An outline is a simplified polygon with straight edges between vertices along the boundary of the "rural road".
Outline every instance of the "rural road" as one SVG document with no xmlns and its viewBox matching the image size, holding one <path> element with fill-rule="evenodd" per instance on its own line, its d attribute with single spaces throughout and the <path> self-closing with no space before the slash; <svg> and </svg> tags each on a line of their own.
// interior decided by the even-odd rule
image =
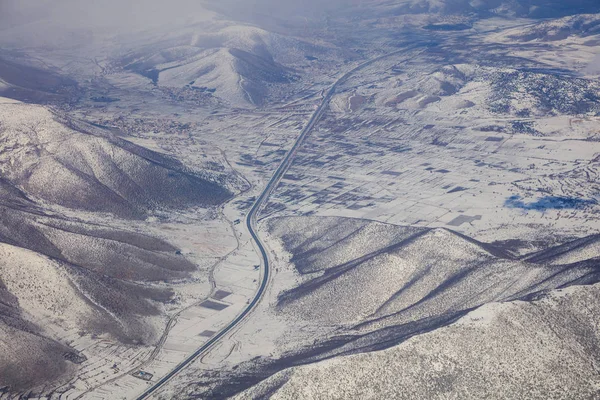
<svg viewBox="0 0 600 400">
<path fill-rule="evenodd" d="M 270 276 L 270 269 L 268 256 L 264 246 L 256 231 L 257 216 L 289 168 L 294 157 L 308 135 L 322 116 L 337 88 L 355 72 L 377 61 L 423 45 L 421 43 L 365 61 L 343 75 L 330 87 L 318 108 L 317 108 L 289 151 L 253 205 L 246 217 L 246 225 L 249 232 L 256 244 L 261 256 L 263 265 L 260 285 L 255 295 L 244 310 L 232 321 L 209 340 L 167 374 L 160 379 L 139 396 L 137 400 L 147 399 L 174 376 L 196 359 L 205 353 L 245 318 L 255 307 L 260 301 L 267 287 Z"/>
</svg>

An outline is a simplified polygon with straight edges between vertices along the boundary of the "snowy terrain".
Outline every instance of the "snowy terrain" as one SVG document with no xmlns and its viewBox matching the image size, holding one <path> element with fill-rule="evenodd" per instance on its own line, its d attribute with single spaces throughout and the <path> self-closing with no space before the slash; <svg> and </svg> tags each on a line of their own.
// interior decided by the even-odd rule
<svg viewBox="0 0 600 400">
<path fill-rule="evenodd" d="M 351 398 L 374 399 L 388 398 L 409 399 L 481 398 L 498 399 L 583 399 L 594 398 L 598 395 L 599 383 L 596 371 L 598 360 L 596 355 L 599 337 L 597 320 L 598 306 L 598 285 L 551 292 L 547 297 L 529 302 L 518 301 L 503 303 L 491 303 L 467 314 L 453 324 L 432 332 L 416 336 L 397 346 L 379 352 L 342 357 L 283 371 L 234 398 L 239 399 L 253 399 L 268 396 L 273 399 L 342 399 Z"/>
<path fill-rule="evenodd" d="M 600 270 L 600 6 L 596 0 L 431 0 L 296 2 L 152 2 L 26 2 L 38 13 L 28 14 L 17 1 L 7 0 L 0 11 L 0 398 L 89 399 L 136 398 L 149 388 L 157 388 L 149 398 L 323 398 L 536 398 L 598 398 L 598 295 Z M 256 214 L 256 232 L 268 252 L 269 273 L 246 217 L 291 147 L 305 133 L 304 141 Z M 266 290 L 244 318 L 230 326 L 251 305 L 263 282 Z M 185 368 L 159 387 L 160 379 L 188 360 Z"/>
<path fill-rule="evenodd" d="M 181 396 L 226 397 L 286 367 L 315 362 L 316 369 L 343 356 L 391 348 L 384 354 L 418 340 L 425 340 L 436 332 L 452 331 L 464 321 L 490 320 L 496 308 L 505 309 L 502 304 L 526 304 L 554 291 L 599 282 L 600 272 L 597 263 L 598 252 L 592 250 L 596 237 L 546 250 L 526 257 L 514 257 L 503 249 L 445 230 L 431 230 L 389 225 L 361 220 L 336 218 L 292 217 L 269 219 L 272 254 L 276 267 L 272 290 L 257 314 L 255 322 L 250 321 L 236 336 L 240 342 L 230 349 L 226 346 L 217 350 L 214 359 L 219 361 L 227 351 L 229 362 L 214 368 L 219 372 L 210 372 L 212 361 L 206 360 L 175 379 L 180 383 L 198 378 L 198 385 L 190 385 Z M 282 392 L 282 396 L 328 398 L 332 396 L 351 397 L 364 395 L 360 384 L 349 386 L 337 394 L 325 390 L 308 379 L 298 387 L 316 387 L 316 392 Z M 284 370 L 248 392 L 249 399 L 274 390 L 294 372 Z M 595 321 L 552 311 L 554 306 L 548 306 L 552 319 L 573 318 L 594 326 Z M 384 396 L 405 392 L 405 386 L 390 382 Z M 426 360 L 417 363 L 422 370 L 435 369 L 439 360 Z M 507 333 L 506 351 L 521 351 L 509 347 L 513 336 L 521 333 Z M 427 392 L 414 391 L 408 397 L 427 398 Z M 533 342 L 536 329 L 528 325 L 520 328 L 528 331 Z M 398 372 L 386 367 L 376 371 L 393 376 Z M 501 375 L 513 372 L 502 368 L 488 373 Z M 588 387 L 577 391 L 582 397 L 592 389 Z M 380 393 L 371 387 L 371 396 L 377 399 Z M 514 383 L 515 397 L 519 392 L 520 383 Z M 577 342 L 577 331 L 567 333 Z M 435 353 L 435 345 L 422 344 Z M 594 299 L 593 291 L 583 299 Z M 167 398 L 173 394 L 165 390 L 163 397 Z M 554 259 L 560 254 L 562 263 Z M 477 339 L 483 347 L 485 339 Z M 480 390 L 492 390 L 484 385 Z M 346 372 L 335 371 L 332 376 Z"/>
<path fill-rule="evenodd" d="M 208 206 L 224 201 L 231 195 L 228 189 L 218 183 L 226 175 L 191 170 L 176 160 L 115 137 L 99 128 L 81 132 L 76 121 L 64 121 L 49 109 L 2 98 L 0 106 L 0 135 L 3 145 L 0 161 L 0 194 L 0 271 L 3 305 L 0 320 L 1 329 L 6 332 L 1 362 L 0 386 L 9 385 L 15 390 L 40 388 L 50 379 L 64 380 L 75 373 L 75 365 L 86 359 L 66 338 L 73 335 L 83 338 L 100 338 L 139 347 L 154 345 L 159 339 L 167 318 L 164 311 L 181 296 L 163 282 L 191 279 L 199 267 L 186 258 L 178 248 L 163 240 L 122 227 L 115 218 L 142 218 L 151 213 L 177 207 Z M 54 364 L 57 368 L 47 369 L 46 364 Z"/>
</svg>

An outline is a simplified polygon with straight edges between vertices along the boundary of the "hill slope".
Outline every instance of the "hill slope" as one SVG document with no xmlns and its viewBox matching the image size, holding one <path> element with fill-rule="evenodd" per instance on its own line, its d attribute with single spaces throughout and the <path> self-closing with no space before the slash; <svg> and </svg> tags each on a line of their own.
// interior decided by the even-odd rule
<svg viewBox="0 0 600 400">
<path fill-rule="evenodd" d="M 103 131 L 89 127 L 87 133 L 79 130 L 87 128 L 72 121 L 62 121 L 48 110 L 40 106 L 11 102 L 0 99 L 0 138 L 5 150 L 0 155 L 0 171 L 6 180 L 29 195 L 57 205 L 80 210 L 111 213 L 125 218 L 145 218 L 148 212 L 162 208 L 217 205 L 228 199 L 232 194 L 217 182 L 219 176 L 212 176 L 207 173 L 188 171 L 179 161 L 112 136 Z"/>
<path fill-rule="evenodd" d="M 396 226 L 363 221 L 326 218 L 321 221 L 309 217 L 302 221 L 287 222 L 290 218 L 270 221 L 275 235 L 282 233 L 285 246 L 293 255 L 291 260 L 303 278 L 298 286 L 281 294 L 276 308 L 284 314 L 329 324 L 357 325 L 368 331 L 406 324 L 425 319 L 455 315 L 489 302 L 506 301 L 524 297 L 534 293 L 576 283 L 597 281 L 600 277 L 600 266 L 586 262 L 595 255 L 589 252 L 570 263 L 546 263 L 538 256 L 535 263 L 516 259 L 499 249 L 444 229 L 422 229 Z"/>
<path fill-rule="evenodd" d="M 590 287 L 579 287 L 562 292 L 552 292 L 549 297 L 533 302 L 491 303 L 471 312 L 452 325 L 413 338 L 399 345 L 383 351 L 337 358 L 283 371 L 236 397 L 240 399 L 260 398 L 281 399 L 309 398 L 314 399 L 344 399 L 348 398 L 377 399 L 385 398 L 408 399 L 484 398 L 493 399 L 584 399 L 595 398 L 599 395 L 598 354 L 600 347 L 600 330 L 596 322 L 600 307 L 598 299 L 600 287 L 595 285 Z"/>
<path fill-rule="evenodd" d="M 144 218 L 154 211 L 185 207 L 218 205 L 232 195 L 220 182 L 224 175 L 189 170 L 173 158 L 143 148 L 77 121 L 63 120 L 45 107 L 0 98 L 0 290 L 0 388 L 7 386 L 15 393 L 38 389 L 50 381 L 58 382 L 76 372 L 83 357 L 66 343 L 74 336 L 97 341 L 98 337 L 133 347 L 156 344 L 164 325 L 166 304 L 174 299 L 174 291 L 164 283 L 189 279 L 198 267 L 185 258 L 177 248 L 163 240 L 110 226 L 118 218 Z M 77 217 L 100 217 L 79 211 L 110 213 L 103 223 L 84 221 Z"/>
<path fill-rule="evenodd" d="M 600 304 L 596 299 L 598 286 L 593 286 L 576 302 L 563 311 L 555 311 L 556 305 L 536 302 L 552 291 L 600 282 L 600 266 L 594 237 L 547 249 L 529 257 L 518 258 L 500 248 L 448 230 L 398 226 L 366 220 L 337 217 L 282 217 L 267 220 L 266 226 L 273 240 L 277 240 L 289 254 L 290 272 L 284 261 L 276 262 L 273 286 L 281 289 L 270 294 L 267 309 L 246 333 L 248 341 L 267 341 L 275 349 L 270 357 L 255 357 L 239 364 L 231 371 L 219 370 L 200 379 L 197 385 L 187 386 L 184 395 L 225 399 L 269 377 L 239 398 L 427 398 L 468 397 L 465 391 L 472 386 L 478 399 L 500 390 L 503 377 L 508 377 L 508 397 L 552 398 L 553 393 L 565 393 L 590 377 L 589 364 L 597 355 L 598 330 L 593 316 Z M 574 380 L 557 384 L 550 372 L 555 368 L 563 372 L 559 357 L 544 361 L 544 352 L 565 350 L 574 370 L 564 372 Z M 472 331 L 464 327 L 464 321 L 485 319 L 497 310 L 501 312 L 489 330 Z M 566 342 L 550 335 L 555 326 L 565 330 Z M 513 360 L 532 343 L 538 346 L 533 354 Z M 548 262 L 554 253 L 564 255 L 572 249 L 574 257 Z M 588 382 L 574 393 L 584 395 L 594 388 Z M 413 353 L 410 343 L 422 343 L 423 355 Z M 582 346 L 589 346 L 590 354 L 578 360 Z M 275 333 L 263 332 L 264 325 L 272 326 Z M 590 244 L 585 252 L 578 251 L 584 243 Z M 513 320 L 509 319 L 513 312 L 519 315 Z M 495 359 L 501 365 L 494 370 Z M 491 357 L 480 358 L 489 351 Z M 589 341 L 583 337 L 590 331 Z M 524 383 L 536 381 L 533 386 Z"/>
<path fill-rule="evenodd" d="M 323 72 L 333 62 L 340 61 L 340 50 L 315 44 L 250 26 L 228 24 L 223 27 L 188 32 L 184 29 L 172 33 L 170 40 L 146 39 L 148 45 L 135 49 L 119 60 L 124 69 L 138 73 L 152 79 L 158 86 L 179 88 L 185 87 L 213 95 L 234 107 L 262 106 L 270 101 L 291 90 L 290 85 L 299 80 L 304 70 L 310 70 L 311 74 Z M 319 59 L 321 63 L 310 62 Z"/>
</svg>

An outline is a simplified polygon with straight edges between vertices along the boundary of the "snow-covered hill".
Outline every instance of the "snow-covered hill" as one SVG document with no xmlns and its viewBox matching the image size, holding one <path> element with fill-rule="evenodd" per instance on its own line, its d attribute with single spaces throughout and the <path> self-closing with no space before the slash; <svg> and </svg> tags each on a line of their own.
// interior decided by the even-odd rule
<svg viewBox="0 0 600 400">
<path fill-rule="evenodd" d="M 435 331 L 414 337 L 399 345 L 383 351 L 331 359 L 314 364 L 284 370 L 236 397 L 236 399 L 253 399 L 267 396 L 272 399 L 345 399 L 349 398 L 376 399 L 388 398 L 409 399 L 485 398 L 490 399 L 588 399 L 597 397 L 600 381 L 596 372 L 598 367 L 597 349 L 600 344 L 600 332 L 596 318 L 600 311 L 599 286 L 595 285 L 553 292 L 546 298 L 531 302 L 491 303 L 469 313 L 453 324 Z"/>
<path fill-rule="evenodd" d="M 595 349 L 598 336 L 594 315 L 600 304 L 597 299 L 600 270 L 595 236 L 548 249 L 528 257 L 515 257 L 503 249 L 445 229 L 428 229 L 393 225 L 364 220 L 335 217 L 284 217 L 268 219 L 267 226 L 272 239 L 279 241 L 271 247 L 289 252 L 291 272 L 283 259 L 276 261 L 275 288 L 259 316 L 260 322 L 249 326 L 240 337 L 262 337 L 259 343 L 270 348 L 271 356 L 250 357 L 230 371 L 225 369 L 178 393 L 189 396 L 226 397 L 257 383 L 238 398 L 259 398 L 267 395 L 282 398 L 431 398 L 464 397 L 472 390 L 476 398 L 491 396 L 496 392 L 514 397 L 546 398 L 555 386 L 553 371 L 557 368 L 569 377 L 556 386 L 562 394 L 574 390 L 575 398 L 584 398 L 596 387 L 592 384 L 578 384 L 591 378 L 590 362 L 595 358 L 593 351 L 582 360 L 578 357 L 588 345 Z M 564 357 L 546 358 L 546 352 L 561 353 Z M 445 376 L 449 376 L 456 385 L 443 386 Z M 518 356 L 532 345 L 532 354 Z M 561 297 L 560 290 L 578 295 Z M 561 332 L 559 337 L 551 335 L 554 328 Z M 569 360 L 567 364 L 557 367 L 561 360 Z M 574 289 L 578 285 L 592 285 L 582 289 Z M 527 381 L 538 382 L 533 386 L 525 385 Z M 267 333 L 263 326 L 273 327 Z M 591 335 L 584 339 L 581 332 Z M 508 384 L 506 392 L 499 390 Z"/>
<path fill-rule="evenodd" d="M 498 15 L 537 18 L 554 18 L 578 13 L 597 12 L 600 8 L 597 2 L 593 0 L 574 0 L 567 3 L 556 0 L 483 0 L 479 1 L 459 0 L 404 0 L 394 4 L 393 8 L 399 13 L 428 13 L 451 14 L 461 14 L 476 13 L 482 16 Z M 383 7 L 389 7 L 389 3 L 374 1 L 376 7 L 380 2 Z"/>
<path fill-rule="evenodd" d="M 189 87 L 204 92 L 208 92 L 234 106 L 243 107 L 264 105 L 271 97 L 278 98 L 282 90 L 301 78 L 306 69 L 311 67 L 311 61 L 322 59 L 321 69 L 332 62 L 337 62 L 341 59 L 339 50 L 299 40 L 251 26 L 239 25 L 229 25 L 210 32 L 197 31 L 186 32 L 167 41 L 148 44 L 142 51 L 136 49 L 121 60 L 125 69 L 139 73 L 152 79 L 160 86 L 171 87 Z"/>
<path fill-rule="evenodd" d="M 75 365 L 67 362 L 69 353 L 75 356 L 79 353 L 65 344 L 63 335 L 73 332 L 94 336 L 99 335 L 125 343 L 150 345 L 157 341 L 163 321 L 162 304 L 174 295 L 170 290 L 154 288 L 138 284 L 131 280 L 147 274 L 147 266 L 152 258 L 168 260 L 170 256 L 159 250 L 143 249 L 119 240 L 136 241 L 135 234 L 108 230 L 102 231 L 106 235 L 121 235 L 121 239 L 105 239 L 97 236 L 77 235 L 43 225 L 53 219 L 35 222 L 36 217 L 28 217 L 1 206 L 3 232 L 0 247 L 0 298 L 4 299 L 0 308 L 0 331 L 4 332 L 0 347 L 0 386 L 7 386 L 16 391 L 43 385 L 46 381 L 62 378 L 75 370 Z M 11 217 L 19 220 L 20 226 L 7 224 L 6 217 L 8 213 L 18 214 Z M 168 244 L 156 242 L 164 248 Z M 14 242 L 20 247 L 5 243 Z M 27 250 L 27 246 L 38 251 Z"/>
<path fill-rule="evenodd" d="M 60 116 L 47 107 L 0 98 L 0 292 L 0 386 L 17 391 L 41 387 L 49 381 L 56 383 L 71 375 L 82 358 L 64 339 L 79 332 L 79 337 L 101 337 L 133 346 L 151 346 L 158 340 L 165 321 L 165 303 L 173 300 L 174 292 L 163 283 L 189 278 L 198 266 L 182 256 L 180 250 L 167 242 L 147 235 L 110 226 L 121 219 L 142 219 L 154 211 L 219 205 L 232 195 L 221 183 L 224 174 L 186 168 L 176 159 L 151 151 L 119 138 L 102 129 Z M 95 216 L 100 223 L 88 222 Z"/>
<path fill-rule="evenodd" d="M 336 325 L 356 325 L 367 332 L 391 326 L 397 326 L 431 318 L 454 315 L 490 302 L 505 301 L 524 297 L 537 292 L 553 289 L 578 282 L 596 282 L 600 277 L 599 268 L 584 261 L 598 256 L 597 248 L 591 246 L 584 259 L 580 256 L 570 262 L 546 264 L 543 257 L 538 255 L 534 264 L 515 259 L 501 249 L 471 239 L 444 229 L 428 230 L 333 218 L 308 218 L 273 220 L 273 233 L 283 236 L 287 250 L 293 254 L 292 259 L 303 278 L 298 286 L 281 294 L 276 308 L 284 314 L 307 320 Z M 578 251 L 580 246 L 573 246 L 572 251 Z M 311 228 L 320 225 L 318 231 Z"/>
<path fill-rule="evenodd" d="M 600 25 L 598 0 L 306 0 L 243 0 L 150 2 L 145 0 L 55 1 L 4 0 L 0 9 L 0 394 L 65 397 L 104 395 L 132 397 L 149 385 L 129 373 L 142 367 L 157 380 L 246 308 L 265 274 L 243 218 L 289 149 L 294 148 L 290 166 L 257 215 L 257 233 L 269 253 L 270 279 L 260 301 L 243 322 L 156 392 L 159 398 L 223 398 L 241 393 L 240 398 L 540 398 L 598 398 L 598 283 L 600 279 L 599 199 Z M 301 147 L 292 147 L 300 132 L 307 133 Z"/>
<path fill-rule="evenodd" d="M 5 179 L 29 195 L 48 202 L 75 209 L 100 212 L 109 212 L 126 218 L 143 218 L 149 211 L 171 207 L 206 206 L 218 204 L 230 197 L 231 193 L 218 182 L 219 177 L 201 171 L 193 172 L 186 169 L 179 161 L 148 150 L 87 125 L 77 125 L 74 121 L 63 120 L 44 107 L 2 100 L 0 107 L 1 140 L 5 149 L 0 155 L 0 171 Z M 78 129 L 90 129 L 85 134 Z"/>
</svg>

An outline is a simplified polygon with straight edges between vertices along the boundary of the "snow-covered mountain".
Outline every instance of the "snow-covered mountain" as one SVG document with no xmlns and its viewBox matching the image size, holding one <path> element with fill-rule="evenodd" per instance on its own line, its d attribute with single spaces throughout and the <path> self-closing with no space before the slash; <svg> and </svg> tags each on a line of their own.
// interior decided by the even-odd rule
<svg viewBox="0 0 600 400">
<path fill-rule="evenodd" d="M 236 327 L 157 390 L 158 398 L 475 398 L 598 398 L 600 230 L 597 220 L 600 196 L 600 4 L 598 0 L 307 0 L 205 1 L 89 0 L 0 0 L 0 396 L 135 398 L 229 324 Z M 272 191 L 262 191 L 288 153 L 290 163 Z M 244 220 L 262 192 L 269 194 L 248 225 Z M 251 306 L 241 323 L 234 318 Z"/>
<path fill-rule="evenodd" d="M 443 394 L 461 395 L 464 390 L 472 390 L 484 396 L 501 388 L 503 376 L 511 376 L 510 395 L 534 396 L 541 387 L 550 387 L 558 358 L 543 362 L 545 353 L 569 348 L 566 358 L 575 362 L 586 344 L 597 343 L 598 337 L 592 316 L 600 304 L 596 299 L 600 276 L 599 255 L 596 236 L 549 248 L 524 257 L 516 257 L 502 247 L 481 242 L 449 230 L 399 226 L 358 219 L 331 217 L 284 217 L 267 220 L 269 232 L 289 254 L 293 277 L 271 302 L 262 322 L 278 328 L 283 322 L 290 330 L 274 338 L 275 348 L 285 348 L 279 357 L 263 357 L 243 363 L 231 371 L 222 371 L 220 379 L 210 379 L 184 390 L 185 395 L 230 396 L 251 385 L 258 384 L 239 395 L 240 399 L 261 397 L 267 394 L 280 398 L 346 398 L 351 397 L 444 398 Z M 584 398 L 594 385 L 577 385 L 591 376 L 586 366 L 595 356 L 589 355 L 566 373 L 587 378 L 573 380 L 561 390 L 572 390 L 576 398 Z M 435 381 L 451 375 L 458 385 L 441 391 Z M 514 361 L 515 354 L 537 340 L 534 353 Z M 565 334 L 564 341 L 544 339 L 554 326 Z M 532 376 L 539 376 L 539 389 L 522 384 Z M 528 370 L 530 363 L 541 363 L 538 373 Z M 475 384 L 471 380 L 491 380 L 492 386 Z M 590 332 L 589 342 L 579 335 L 579 329 Z M 525 342 L 513 343 L 514 337 L 523 337 Z M 574 294 L 562 299 L 561 290 Z M 532 322 L 524 323 L 533 311 Z M 493 354 L 489 359 L 476 354 Z M 412 352 L 416 345 L 419 349 L 418 356 Z M 283 261 L 275 267 L 286 269 Z M 595 285 L 583 289 L 577 285 Z M 577 308 L 588 303 L 590 308 Z M 475 347 L 466 349 L 471 341 Z"/>
<path fill-rule="evenodd" d="M 572 36 L 584 38 L 592 36 L 600 35 L 600 16 L 597 14 L 581 14 L 577 15 L 544 21 L 526 27 L 510 29 L 504 32 L 503 35 L 507 40 L 513 40 L 521 42 L 540 41 L 544 42 L 564 40 Z"/>
<path fill-rule="evenodd" d="M 82 357 L 65 342 L 65 335 L 79 331 L 81 335 L 108 337 L 121 343 L 150 346 L 157 341 L 163 324 L 165 303 L 173 298 L 172 288 L 157 287 L 156 283 L 189 278 L 198 266 L 188 260 L 171 244 L 144 234 L 77 219 L 77 215 L 111 215 L 107 218 L 140 219 L 157 210 L 216 205 L 228 199 L 232 194 L 219 181 L 218 174 L 191 170 L 172 158 L 140 147 L 116 137 L 102 129 L 73 120 L 63 119 L 46 107 L 0 98 L 0 140 L 2 144 L 0 159 L 0 333 L 0 387 L 9 386 L 14 390 L 43 386 L 49 379 L 57 382 L 72 375 Z"/>
<path fill-rule="evenodd" d="M 109 212 L 126 218 L 143 218 L 148 211 L 164 208 L 219 204 L 231 196 L 230 192 L 219 184 L 219 175 L 190 171 L 177 160 L 135 145 L 98 128 L 70 120 L 60 121 L 60 117 L 42 106 L 25 104 L 4 99 L 1 104 L 0 119 L 3 128 L 0 137 L 6 149 L 0 156 L 0 171 L 6 180 L 30 196 L 55 204 L 74 209 L 99 212 Z"/>
<path fill-rule="evenodd" d="M 233 106 L 247 107 L 264 105 L 272 97 L 276 99 L 302 77 L 316 60 L 322 60 L 321 68 L 341 59 L 339 50 L 311 43 L 264 30 L 253 26 L 237 25 L 230 25 L 212 32 L 192 31 L 165 42 L 156 43 L 131 52 L 123 57 L 121 62 L 124 69 L 139 73 L 152 79 L 158 86 L 169 87 L 187 87 L 211 94 Z"/>
<path fill-rule="evenodd" d="M 401 344 L 382 351 L 336 358 L 284 370 L 234 398 L 239 400 L 260 398 L 266 396 L 272 399 L 345 399 L 350 398 L 373 399 L 389 398 L 402 399 L 486 398 L 491 399 L 523 398 L 534 399 L 578 399 L 595 398 L 598 394 L 597 359 L 595 355 L 600 344 L 600 333 L 596 321 L 600 306 L 598 299 L 599 285 L 553 291 L 547 297 L 533 301 L 514 301 L 506 303 L 491 303 L 467 314 L 453 324 L 432 332 L 416 336 Z"/>
<path fill-rule="evenodd" d="M 600 7 L 595 0 L 574 0 L 567 3 L 556 0 L 483 0 L 479 1 L 461 0 L 404 0 L 393 3 L 373 1 L 375 5 L 381 4 L 388 11 L 393 10 L 399 14 L 436 13 L 447 15 L 452 14 L 462 14 L 475 13 L 482 16 L 501 15 L 515 17 L 546 18 L 552 18 L 588 12 L 593 13 L 600 11 Z"/>
<path fill-rule="evenodd" d="M 204 15 L 201 22 L 184 22 L 175 25 L 112 31 L 106 27 L 83 27 L 72 28 L 50 25 L 45 19 L 27 24 L 30 32 L 45 32 L 51 43 L 45 43 L 36 36 L 25 35 L 23 27 L 5 28 L 5 38 L 0 41 L 7 49 L 17 49 L 36 45 L 23 55 L 7 54 L 5 61 L 0 60 L 0 77 L 5 83 L 5 88 L 0 87 L 4 95 L 23 100 L 39 100 L 32 93 L 42 92 L 53 98 L 78 82 L 83 90 L 94 80 L 100 78 L 112 85 L 125 89 L 132 89 L 123 77 L 133 73 L 146 78 L 146 91 L 152 91 L 153 86 L 172 89 L 189 89 L 220 100 L 229 106 L 251 108 L 282 100 L 295 92 L 301 91 L 307 84 L 303 79 L 329 75 L 332 68 L 354 57 L 351 51 L 339 48 L 315 38 L 300 38 L 262 29 L 254 25 Z M 71 94 L 72 100 L 78 92 L 74 87 Z M 72 60 L 64 63 L 65 58 Z"/>
</svg>

